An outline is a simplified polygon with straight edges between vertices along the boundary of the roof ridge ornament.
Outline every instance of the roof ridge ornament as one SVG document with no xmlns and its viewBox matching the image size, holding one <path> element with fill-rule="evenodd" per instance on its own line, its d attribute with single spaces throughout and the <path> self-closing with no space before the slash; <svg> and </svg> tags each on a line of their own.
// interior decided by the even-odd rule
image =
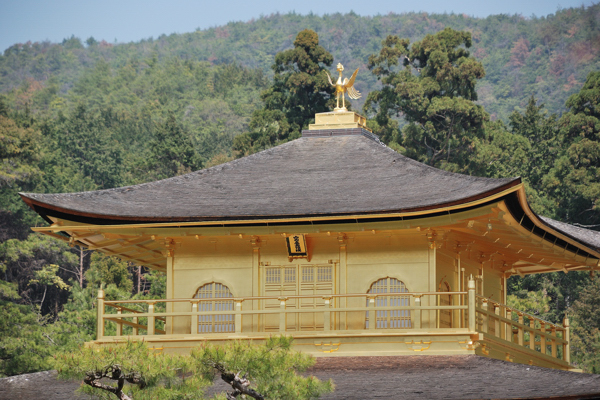
<svg viewBox="0 0 600 400">
<path fill-rule="evenodd" d="M 357 68 L 352 75 L 350 79 L 346 78 L 342 79 L 342 73 L 344 69 L 343 65 L 339 62 L 337 65 L 337 71 L 339 72 L 339 76 L 335 84 L 333 83 L 330 75 L 326 72 L 329 82 L 331 86 L 335 87 L 336 91 L 336 95 L 337 105 L 334 109 L 334 112 L 346 112 L 348 111 L 345 105 L 345 94 L 347 93 L 349 98 L 354 99 L 359 99 L 361 95 L 354 87 L 354 83 L 359 69 Z M 340 101 L 340 94 L 342 98 L 342 107 L 340 108 L 339 99 Z"/>
</svg>

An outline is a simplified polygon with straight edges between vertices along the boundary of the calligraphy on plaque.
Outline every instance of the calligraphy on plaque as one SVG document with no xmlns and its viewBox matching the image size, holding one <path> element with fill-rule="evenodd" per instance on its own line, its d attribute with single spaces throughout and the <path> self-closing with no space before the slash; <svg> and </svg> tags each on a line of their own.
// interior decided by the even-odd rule
<svg viewBox="0 0 600 400">
<path fill-rule="evenodd" d="M 305 236 L 302 234 L 298 234 L 294 235 L 290 235 L 286 237 L 287 248 L 288 250 L 288 256 L 292 258 L 305 258 L 308 256 L 306 246 Z"/>
</svg>

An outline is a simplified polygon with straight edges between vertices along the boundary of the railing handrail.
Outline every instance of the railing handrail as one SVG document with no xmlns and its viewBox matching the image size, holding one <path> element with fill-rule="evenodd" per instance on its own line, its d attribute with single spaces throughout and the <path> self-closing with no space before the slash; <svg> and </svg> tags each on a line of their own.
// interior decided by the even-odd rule
<svg viewBox="0 0 600 400">
<path fill-rule="evenodd" d="M 284 311 L 278 308 L 266 309 L 255 309 L 239 311 L 235 310 L 189 311 L 181 311 L 159 312 L 148 313 L 116 314 L 105 314 L 103 318 L 125 318 L 153 316 L 158 317 L 171 317 L 201 315 L 231 315 L 274 314 L 278 314 L 282 312 L 291 314 L 300 313 L 311 313 L 328 311 L 337 313 L 342 312 L 380 311 L 393 311 L 397 310 L 420 311 L 449 310 L 467 310 L 469 306 L 463 305 L 456 305 L 454 306 L 390 306 L 368 307 L 369 306 L 355 307 L 333 308 L 327 309 L 321 308 L 317 309 L 301 308 L 286 308 Z"/>
<path fill-rule="evenodd" d="M 552 334 L 554 332 L 564 332 L 566 328 L 557 326 L 558 329 L 553 330 L 543 331 L 539 328 L 533 328 L 528 325 L 520 323 L 510 319 L 497 315 L 492 312 L 488 310 L 483 310 L 478 307 L 478 312 L 489 316 L 507 324 L 509 324 L 513 327 L 521 328 L 523 331 L 534 332 L 539 335 L 542 335 L 548 338 L 552 338 L 557 340 L 562 343 L 566 343 L 566 341 L 559 337 Z"/>
<path fill-rule="evenodd" d="M 288 299 L 315 298 L 341 298 L 364 297 L 364 298 L 377 297 L 409 296 L 414 297 L 442 295 L 468 295 L 466 291 L 458 292 L 406 292 L 384 293 L 362 293 L 340 294 L 297 295 L 263 296 L 241 297 L 226 297 L 204 298 L 189 298 L 167 299 L 150 299 L 128 300 L 106 300 L 103 302 L 107 305 L 143 303 L 149 304 L 173 302 L 189 302 L 218 301 L 235 301 L 270 300 L 278 300 L 283 298 Z"/>
<path fill-rule="evenodd" d="M 480 299 L 485 300 L 489 303 L 490 303 L 503 307 L 508 310 L 513 311 L 517 313 L 532 319 L 539 321 L 545 325 L 548 325 L 553 326 L 560 329 L 563 329 L 563 327 L 559 325 L 553 323 L 527 313 L 511 307 L 494 300 L 479 295 L 475 295 Z"/>
<path fill-rule="evenodd" d="M 104 302 L 105 306 L 107 306 L 121 310 L 127 311 L 133 313 L 139 314 L 143 314 L 145 312 L 143 311 L 137 310 L 122 306 L 117 304 L 113 304 L 112 302 Z M 157 317 L 157 319 L 166 322 L 166 319 L 165 319 L 161 317 Z M 106 314 L 109 315 L 116 315 L 114 314 Z"/>
</svg>

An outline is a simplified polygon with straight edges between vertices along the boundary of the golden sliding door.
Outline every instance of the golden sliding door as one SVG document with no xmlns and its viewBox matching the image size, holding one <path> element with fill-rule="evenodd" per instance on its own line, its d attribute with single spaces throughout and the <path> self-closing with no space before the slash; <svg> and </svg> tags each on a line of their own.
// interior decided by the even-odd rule
<svg viewBox="0 0 600 400">
<path fill-rule="evenodd" d="M 323 296 L 334 294 L 334 265 L 305 265 L 271 266 L 264 267 L 263 293 L 264 297 L 275 297 L 264 301 L 264 308 L 268 310 L 281 309 L 281 299 L 285 299 L 285 308 L 288 312 L 285 323 L 286 331 L 310 331 L 323 330 L 323 317 L 322 310 L 324 306 Z M 278 331 L 280 324 L 280 314 L 270 314 L 263 318 L 264 331 Z M 294 310 L 305 310 L 310 312 L 292 312 Z M 308 310 L 316 310 L 312 313 Z"/>
</svg>

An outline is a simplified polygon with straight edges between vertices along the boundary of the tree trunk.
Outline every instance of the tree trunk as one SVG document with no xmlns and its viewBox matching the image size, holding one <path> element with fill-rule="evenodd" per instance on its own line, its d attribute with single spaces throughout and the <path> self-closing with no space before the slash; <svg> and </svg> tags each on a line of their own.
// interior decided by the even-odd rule
<svg viewBox="0 0 600 400">
<path fill-rule="evenodd" d="M 79 268 L 77 276 L 80 287 L 81 288 L 83 288 L 83 268 L 84 270 L 83 264 L 83 260 L 85 256 L 84 253 L 83 249 L 80 245 L 80 257 Z"/>
</svg>

